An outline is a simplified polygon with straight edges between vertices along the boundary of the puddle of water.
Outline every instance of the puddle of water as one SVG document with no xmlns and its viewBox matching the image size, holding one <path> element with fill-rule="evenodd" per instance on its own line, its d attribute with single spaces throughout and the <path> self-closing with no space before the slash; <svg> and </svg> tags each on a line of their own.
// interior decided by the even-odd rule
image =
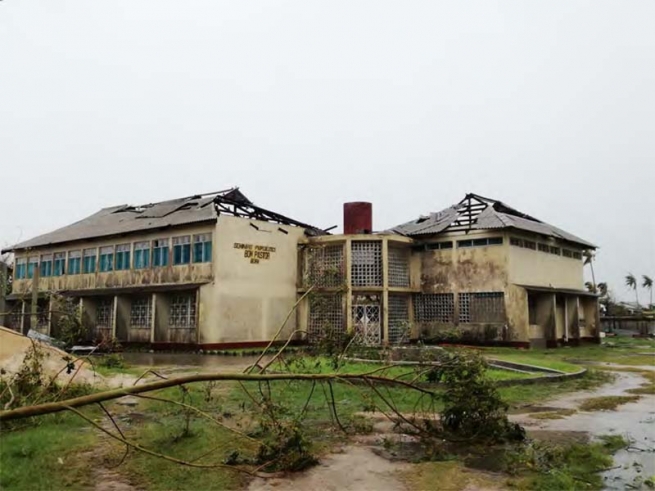
<svg viewBox="0 0 655 491">
<path fill-rule="evenodd" d="M 633 442 L 633 446 L 640 449 L 655 449 L 655 396 L 648 395 L 635 402 L 622 405 L 613 411 L 580 412 L 562 419 L 538 421 L 535 425 L 532 420 L 525 421 L 539 430 L 569 432 L 585 432 L 595 437 L 608 434 L 621 435 Z M 625 448 L 614 455 L 614 466 L 619 468 L 609 470 L 603 474 L 606 490 L 627 490 L 627 484 L 633 484 L 640 475 L 643 480 L 655 474 L 655 453 Z M 637 373 L 622 372 L 616 374 L 616 380 L 612 383 L 599 388 L 598 390 L 581 392 L 548 401 L 547 405 L 565 408 L 576 408 L 582 400 L 593 397 L 625 395 L 625 390 L 640 387 L 646 380 Z"/>
<path fill-rule="evenodd" d="M 222 356 L 204 355 L 189 353 L 158 353 L 126 352 L 122 356 L 127 364 L 138 367 L 152 368 L 159 367 L 178 368 L 182 369 L 189 368 L 214 369 L 219 370 L 230 369 L 228 370 L 242 369 L 253 364 L 257 361 L 258 356 Z"/>
</svg>

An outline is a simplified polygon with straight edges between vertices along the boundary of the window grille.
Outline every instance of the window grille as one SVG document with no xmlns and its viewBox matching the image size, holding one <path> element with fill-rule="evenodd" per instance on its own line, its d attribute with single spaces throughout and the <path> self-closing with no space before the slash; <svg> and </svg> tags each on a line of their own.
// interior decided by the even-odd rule
<svg viewBox="0 0 655 491">
<path fill-rule="evenodd" d="M 170 304 L 169 311 L 169 318 L 168 323 L 170 328 L 196 328 L 196 297 L 195 292 L 191 294 L 182 294 L 174 296 Z"/>
<path fill-rule="evenodd" d="M 415 320 L 418 322 L 435 322 L 450 323 L 454 322 L 454 294 L 450 293 L 441 293 L 439 294 L 417 294 L 414 298 L 414 304 Z"/>
<path fill-rule="evenodd" d="M 519 239 L 514 237 L 510 237 L 510 245 L 515 246 L 521 247 L 523 246 L 523 242 L 522 239 Z"/>
<path fill-rule="evenodd" d="M 212 258 L 212 234 L 210 233 L 204 234 L 194 235 L 194 256 L 193 261 L 194 263 L 207 262 L 211 262 Z"/>
<path fill-rule="evenodd" d="M 553 246 L 551 246 L 549 252 L 552 254 L 557 255 L 561 255 L 560 248 Z"/>
<path fill-rule="evenodd" d="M 152 250 L 153 258 L 152 263 L 154 267 L 159 267 L 168 266 L 169 239 L 158 239 L 153 241 L 152 245 L 153 251 Z"/>
<path fill-rule="evenodd" d="M 310 297 L 309 308 L 308 337 L 310 342 L 315 343 L 326 337 L 339 338 L 345 331 L 345 327 L 343 311 L 343 298 L 341 294 L 335 294 L 331 295 L 315 295 Z"/>
<path fill-rule="evenodd" d="M 44 277 L 48 277 L 52 276 L 53 254 L 46 254 L 41 256 L 40 265 L 40 276 Z"/>
<path fill-rule="evenodd" d="M 351 269 L 352 279 L 352 285 L 357 287 L 370 286 L 382 286 L 382 271 L 381 250 L 382 246 L 381 241 L 354 241 L 352 244 L 352 265 Z"/>
<path fill-rule="evenodd" d="M 344 275 L 344 245 L 335 245 L 319 247 L 310 247 L 305 250 L 305 257 L 306 273 L 303 278 L 305 286 L 313 286 L 317 288 L 336 288 L 342 286 L 345 280 Z"/>
<path fill-rule="evenodd" d="M 489 238 L 484 238 L 468 240 L 461 240 L 457 242 L 458 248 L 478 247 L 492 245 L 503 245 L 503 237 L 491 237 Z"/>
<path fill-rule="evenodd" d="M 151 299 L 149 296 L 144 298 L 137 298 L 132 300 L 130 314 L 130 327 L 137 329 L 150 329 L 152 312 L 151 303 Z"/>
<path fill-rule="evenodd" d="M 409 249 L 390 247 L 389 250 L 388 277 L 389 286 L 394 287 L 409 287 L 410 283 L 409 256 Z"/>
<path fill-rule="evenodd" d="M 134 243 L 134 269 L 141 269 L 148 268 L 150 263 L 150 243 L 147 241 L 143 241 Z"/>
<path fill-rule="evenodd" d="M 480 292 L 476 293 L 459 293 L 459 323 L 500 323 L 505 321 L 504 292 Z"/>
<path fill-rule="evenodd" d="M 568 258 L 572 258 L 572 251 L 571 251 L 567 249 L 562 249 L 562 254 L 563 256 Z"/>
<path fill-rule="evenodd" d="M 98 300 L 97 304 L 96 313 L 96 327 L 103 328 L 107 329 L 112 327 L 113 323 L 114 303 L 113 298 L 103 298 Z"/>
<path fill-rule="evenodd" d="M 451 241 L 448 241 L 444 242 L 440 242 L 427 244 L 426 247 L 427 250 L 435 250 L 452 249 L 453 247 L 453 242 Z"/>
<path fill-rule="evenodd" d="M 410 337 L 409 322 L 409 297 L 405 295 L 389 295 L 388 315 L 389 329 L 389 342 L 393 344 L 408 342 Z"/>
<path fill-rule="evenodd" d="M 362 344 L 369 345 L 379 345 L 382 340 L 382 331 L 380 297 L 377 295 L 355 295 L 353 298 L 351 315 L 356 334 Z"/>
<path fill-rule="evenodd" d="M 81 274 L 81 253 L 80 249 L 75 251 L 68 251 L 68 275 Z"/>
<path fill-rule="evenodd" d="M 173 237 L 173 265 L 189 264 L 191 260 L 191 240 L 190 236 L 184 236 L 180 237 Z"/>
<path fill-rule="evenodd" d="M 53 270 L 54 276 L 60 276 L 64 275 L 65 271 L 66 253 L 64 252 L 54 253 L 54 259 Z"/>
<path fill-rule="evenodd" d="M 116 270 L 125 270 L 130 269 L 130 262 L 131 244 L 121 244 L 116 246 L 116 250 L 115 267 Z"/>
<path fill-rule="evenodd" d="M 523 243 L 523 247 L 528 249 L 535 250 L 537 249 L 537 245 L 536 242 L 532 241 L 524 240 Z"/>
<path fill-rule="evenodd" d="M 550 251 L 549 246 L 545 244 L 539 243 L 538 246 L 538 250 L 542 252 L 548 252 Z"/>
<path fill-rule="evenodd" d="M 572 256 L 574 259 L 578 259 L 578 260 L 582 259 L 582 254 L 579 252 L 574 251 L 572 254 Z"/>
<path fill-rule="evenodd" d="M 83 273 L 87 274 L 96 272 L 96 265 L 97 249 L 96 248 L 92 249 L 84 249 L 83 254 Z"/>
<path fill-rule="evenodd" d="M 105 247 L 101 247 L 100 250 L 99 268 L 100 272 L 108 272 L 113 271 L 114 267 L 114 246 L 107 246 Z"/>
</svg>

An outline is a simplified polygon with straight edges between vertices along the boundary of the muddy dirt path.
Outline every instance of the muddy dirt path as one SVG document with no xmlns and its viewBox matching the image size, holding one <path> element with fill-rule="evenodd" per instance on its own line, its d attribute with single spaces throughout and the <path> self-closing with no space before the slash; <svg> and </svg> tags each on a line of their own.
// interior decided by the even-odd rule
<svg viewBox="0 0 655 491">
<path fill-rule="evenodd" d="M 635 402 L 624 404 L 611 411 L 577 412 L 561 419 L 542 420 L 533 418 L 528 414 L 512 415 L 511 419 L 525 426 L 528 431 L 538 431 L 578 433 L 583 432 L 595 437 L 603 435 L 620 435 L 632 442 L 629 447 L 616 453 L 614 457 L 614 468 L 604 473 L 605 489 L 612 490 L 639 489 L 641 481 L 655 474 L 655 395 L 643 395 Z M 550 411 L 558 409 L 577 409 L 584 400 L 593 397 L 630 395 L 627 390 L 642 386 L 647 380 L 639 374 L 628 372 L 614 372 L 617 378 L 611 383 L 591 391 L 583 391 L 544 401 L 541 406 L 548 407 Z M 534 406 L 531 410 L 538 411 L 540 406 Z M 648 366 L 649 371 L 655 369 Z"/>
</svg>

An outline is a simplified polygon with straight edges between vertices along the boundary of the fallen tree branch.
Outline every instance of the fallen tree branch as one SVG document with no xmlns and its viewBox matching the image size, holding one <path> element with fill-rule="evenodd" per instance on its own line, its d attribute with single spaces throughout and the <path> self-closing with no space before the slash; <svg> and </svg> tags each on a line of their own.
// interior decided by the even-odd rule
<svg viewBox="0 0 655 491">
<path fill-rule="evenodd" d="M 385 377 L 363 374 L 261 374 L 231 373 L 219 373 L 205 374 L 201 373 L 152 382 L 136 386 L 126 387 L 91 394 L 67 400 L 17 408 L 0 412 L 0 421 L 6 421 L 60 412 L 65 410 L 115 399 L 129 395 L 135 395 L 190 383 L 214 381 L 275 381 L 294 380 L 317 381 L 333 381 L 346 380 L 355 381 L 359 380 L 369 384 L 376 382 L 383 384 L 389 384 L 409 388 L 426 394 L 437 395 L 434 391 L 403 381 Z"/>
</svg>

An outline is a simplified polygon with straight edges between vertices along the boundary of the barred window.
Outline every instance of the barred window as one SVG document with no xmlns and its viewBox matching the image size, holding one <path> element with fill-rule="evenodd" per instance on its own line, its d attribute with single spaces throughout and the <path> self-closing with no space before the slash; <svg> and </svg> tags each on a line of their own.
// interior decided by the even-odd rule
<svg viewBox="0 0 655 491">
<path fill-rule="evenodd" d="M 332 295 L 315 295 L 310 298 L 309 307 L 308 337 L 310 342 L 317 342 L 322 338 L 328 336 L 340 336 L 345 332 L 345 328 L 343 306 L 343 299 L 341 294 L 334 294 Z"/>
<path fill-rule="evenodd" d="M 196 296 L 194 292 L 190 294 L 180 294 L 175 296 L 170 303 L 169 312 L 169 318 L 168 323 L 170 328 L 196 328 Z"/>
<path fill-rule="evenodd" d="M 410 283 L 409 256 L 409 250 L 404 248 L 390 247 L 389 250 L 388 264 L 389 286 L 394 287 L 409 287 Z"/>
<path fill-rule="evenodd" d="M 459 323 L 499 323 L 505 321 L 505 315 L 504 292 L 478 292 L 476 293 L 459 293 Z"/>
<path fill-rule="evenodd" d="M 389 336 L 389 342 L 393 344 L 399 343 L 408 342 L 410 338 L 409 323 L 409 297 L 406 295 L 389 295 L 388 299 L 389 303 L 388 308 Z"/>
<path fill-rule="evenodd" d="M 448 241 L 444 242 L 440 242 L 427 244 L 426 247 L 427 250 L 437 250 L 452 249 L 453 247 L 453 242 L 451 241 Z"/>
<path fill-rule="evenodd" d="M 103 298 L 98 300 L 97 304 L 96 313 L 96 326 L 100 328 L 111 328 L 113 324 L 114 303 L 113 298 Z"/>
<path fill-rule="evenodd" d="M 510 237 L 510 245 L 515 246 L 521 247 L 523 246 L 523 242 L 522 239 L 519 239 L 514 237 Z"/>
<path fill-rule="evenodd" d="M 571 251 L 567 249 L 562 249 L 562 255 L 565 257 L 572 258 L 573 256 L 572 251 Z"/>
<path fill-rule="evenodd" d="M 352 265 L 351 269 L 352 279 L 352 285 L 357 287 L 370 286 L 382 286 L 382 269 L 381 250 L 382 246 L 381 241 L 354 241 L 352 244 Z"/>
<path fill-rule="evenodd" d="M 335 288 L 341 286 L 345 280 L 344 275 L 344 246 L 342 244 L 319 247 L 310 247 L 305 250 L 305 257 L 306 273 L 303 280 L 305 286 L 313 286 L 319 288 Z"/>
<path fill-rule="evenodd" d="M 415 320 L 418 322 L 435 322 L 450 323 L 454 322 L 454 293 L 440 293 L 438 294 L 416 294 L 414 298 L 414 304 Z"/>
<path fill-rule="evenodd" d="M 152 314 L 151 301 L 151 297 L 145 297 L 141 298 L 136 298 L 132 300 L 130 314 L 130 327 L 137 329 L 150 329 Z"/>
<path fill-rule="evenodd" d="M 561 253 L 560 248 L 552 246 L 551 245 L 549 252 L 552 254 L 557 255 L 561 255 Z"/>
<path fill-rule="evenodd" d="M 538 250 L 542 252 L 549 252 L 550 250 L 549 246 L 545 244 L 539 243 L 538 246 Z"/>
<path fill-rule="evenodd" d="M 523 247 L 528 249 L 535 250 L 537 249 L 537 246 L 536 242 L 527 240 L 524 240 L 523 243 Z"/>
</svg>

